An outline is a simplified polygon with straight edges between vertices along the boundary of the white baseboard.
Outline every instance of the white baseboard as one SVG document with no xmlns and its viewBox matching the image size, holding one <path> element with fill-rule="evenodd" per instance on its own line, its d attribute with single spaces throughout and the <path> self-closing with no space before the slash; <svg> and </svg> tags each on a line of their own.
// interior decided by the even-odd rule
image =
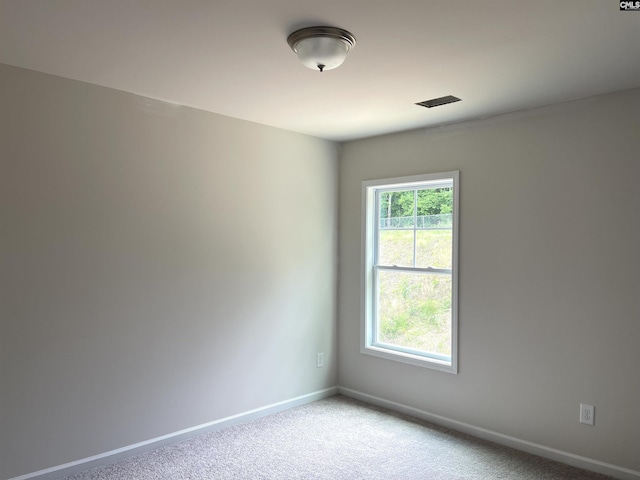
<svg viewBox="0 0 640 480">
<path fill-rule="evenodd" d="M 347 388 L 339 386 L 338 393 L 358 400 L 424 420 L 461 432 L 512 448 L 587 470 L 611 476 L 621 480 L 640 480 L 640 471 L 633 470 L 567 452 L 513 437 L 441 416 L 395 402 Z"/>
<path fill-rule="evenodd" d="M 195 436 L 246 422 L 311 402 L 332 396 L 338 393 L 337 387 L 328 388 L 290 399 L 196 426 L 96 455 L 12 478 L 7 480 L 51 480 L 76 473 L 99 466 L 109 464 L 121 459 L 156 449 L 162 446 L 188 439 Z"/>
</svg>

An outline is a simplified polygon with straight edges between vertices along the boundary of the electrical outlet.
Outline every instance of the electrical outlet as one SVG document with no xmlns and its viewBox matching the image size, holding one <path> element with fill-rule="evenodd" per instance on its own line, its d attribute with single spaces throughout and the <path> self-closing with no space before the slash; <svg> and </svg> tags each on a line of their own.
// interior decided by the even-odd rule
<svg viewBox="0 0 640 480">
<path fill-rule="evenodd" d="M 580 404 L 580 423 L 594 426 L 594 419 L 595 407 L 592 405 L 584 404 Z"/>
<path fill-rule="evenodd" d="M 325 367 L 324 366 L 324 353 L 317 353 L 317 368 Z"/>
</svg>

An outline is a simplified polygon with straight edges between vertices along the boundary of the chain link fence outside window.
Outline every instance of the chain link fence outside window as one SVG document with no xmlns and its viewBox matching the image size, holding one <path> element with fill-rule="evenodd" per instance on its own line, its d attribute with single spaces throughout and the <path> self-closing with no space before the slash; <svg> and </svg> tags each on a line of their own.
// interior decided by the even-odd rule
<svg viewBox="0 0 640 480">
<path fill-rule="evenodd" d="M 437 215 L 431 215 L 404 217 L 380 218 L 380 229 L 411 229 L 415 228 L 422 229 L 452 229 L 452 214 L 439 214 Z"/>
</svg>

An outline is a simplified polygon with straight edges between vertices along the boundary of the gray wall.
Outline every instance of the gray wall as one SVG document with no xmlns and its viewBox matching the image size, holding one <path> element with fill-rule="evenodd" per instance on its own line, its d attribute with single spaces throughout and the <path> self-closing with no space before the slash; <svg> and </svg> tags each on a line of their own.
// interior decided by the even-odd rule
<svg viewBox="0 0 640 480">
<path fill-rule="evenodd" d="M 640 90 L 632 90 L 557 106 L 450 126 L 409 132 L 347 143 L 343 148 L 340 165 L 340 246 L 338 349 L 339 353 L 339 385 L 514 437 L 640 471 L 640 247 Z M 460 170 L 460 372 L 457 376 L 359 354 L 361 236 L 361 181 L 366 180 L 453 170 Z M 595 427 L 578 424 L 580 402 L 596 404 Z"/>
<path fill-rule="evenodd" d="M 99 87 L 0 65 L 0 479 L 72 461 L 335 385 L 340 385 L 512 436 L 640 471 L 640 418 L 635 410 L 640 403 L 640 207 L 640 89 L 553 107 L 457 125 L 351 142 L 343 145 L 340 167 L 340 273 L 338 341 L 336 345 L 336 291 L 337 146 L 325 141 Z M 461 170 L 460 291 L 460 374 L 455 376 L 359 354 L 360 244 L 360 193 L 362 180 L 452 170 Z M 590 428 L 577 422 L 579 402 L 596 404 L 596 425 Z M 315 352 L 325 351 L 327 368 L 315 368 Z"/>
<path fill-rule="evenodd" d="M 7 478 L 72 461 L 336 385 L 337 146 L 330 142 L 78 82 L 0 65 L 0 478 Z M 316 369 L 316 352 L 325 352 L 326 368 Z"/>
</svg>

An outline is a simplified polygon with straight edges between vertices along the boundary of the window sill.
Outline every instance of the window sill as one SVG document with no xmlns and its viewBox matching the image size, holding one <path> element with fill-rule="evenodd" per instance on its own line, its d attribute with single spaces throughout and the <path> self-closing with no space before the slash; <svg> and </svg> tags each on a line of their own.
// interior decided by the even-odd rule
<svg viewBox="0 0 640 480">
<path fill-rule="evenodd" d="M 361 353 L 385 359 L 417 366 L 436 370 L 453 374 L 458 374 L 457 367 L 455 364 L 443 361 L 409 353 L 393 350 L 386 348 L 371 345 L 361 348 Z"/>
</svg>

